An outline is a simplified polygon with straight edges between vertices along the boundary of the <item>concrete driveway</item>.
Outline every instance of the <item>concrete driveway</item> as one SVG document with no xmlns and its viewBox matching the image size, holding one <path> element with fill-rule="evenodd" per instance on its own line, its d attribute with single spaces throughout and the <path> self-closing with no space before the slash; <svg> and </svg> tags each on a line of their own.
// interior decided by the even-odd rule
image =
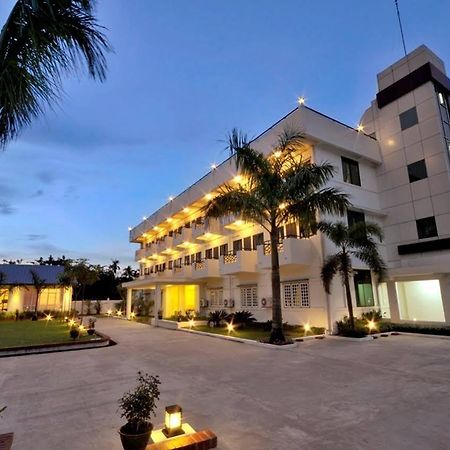
<svg viewBox="0 0 450 450">
<path fill-rule="evenodd" d="M 141 370 L 160 375 L 162 382 L 162 394 L 155 423 L 159 427 L 163 420 L 164 406 L 175 403 L 182 405 L 187 421 L 196 428 L 211 428 L 218 434 L 220 449 L 343 449 L 450 449 L 450 340 L 400 336 L 365 342 L 351 342 L 328 339 L 300 343 L 298 348 L 288 351 L 278 351 L 111 319 L 97 321 L 97 328 L 115 339 L 119 344 L 108 348 L 0 359 L 0 403 L 9 406 L 0 422 L 0 432 L 15 431 L 15 450 L 112 450 L 122 448 L 116 431 L 122 422 L 117 413 L 117 399 L 133 385 L 136 372 Z"/>
</svg>

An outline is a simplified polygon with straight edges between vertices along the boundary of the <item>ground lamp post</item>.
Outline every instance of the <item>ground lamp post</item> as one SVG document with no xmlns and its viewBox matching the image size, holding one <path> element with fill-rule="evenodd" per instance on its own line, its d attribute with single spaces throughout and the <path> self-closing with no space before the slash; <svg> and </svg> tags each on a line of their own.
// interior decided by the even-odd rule
<svg viewBox="0 0 450 450">
<path fill-rule="evenodd" d="M 165 408 L 165 427 L 162 431 L 167 438 L 169 438 L 180 435 L 185 433 L 182 428 L 182 408 L 178 405 L 172 405 Z"/>
</svg>

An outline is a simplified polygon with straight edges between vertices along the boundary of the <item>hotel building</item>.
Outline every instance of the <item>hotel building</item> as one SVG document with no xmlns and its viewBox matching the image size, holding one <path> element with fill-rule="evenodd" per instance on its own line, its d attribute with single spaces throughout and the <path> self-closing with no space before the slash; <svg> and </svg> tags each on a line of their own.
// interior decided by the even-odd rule
<svg viewBox="0 0 450 450">
<path fill-rule="evenodd" d="M 336 219 L 351 223 L 364 220 L 377 223 L 384 229 L 385 239 L 380 248 L 388 267 L 388 277 L 379 285 L 365 265 L 355 259 L 352 286 L 355 315 L 377 308 L 394 322 L 415 322 L 450 326 L 450 118 L 449 105 L 450 83 L 442 60 L 424 45 L 378 74 L 378 94 L 361 118 L 361 126 L 354 128 L 301 104 L 254 140 L 251 146 L 267 155 L 271 153 L 277 137 L 287 126 L 304 132 L 305 144 L 302 156 L 318 163 L 328 161 L 335 166 L 335 174 L 330 184 L 349 194 L 352 205 L 345 217 Z M 232 156 L 129 231 L 130 242 L 137 244 L 136 259 L 140 265 L 140 277 L 124 285 L 127 289 L 127 313 L 129 317 L 134 291 L 144 292 L 155 301 L 155 312 L 160 311 L 163 318 L 192 309 L 204 315 L 213 310 L 250 310 L 259 321 L 271 320 L 270 250 L 267 234 L 260 226 L 242 221 L 239 217 L 228 217 L 205 224 L 201 209 L 222 185 L 242 182 Z M 331 296 L 325 293 L 319 276 L 324 259 L 336 250 L 322 233 L 305 239 L 299 223 L 286 223 L 280 230 L 279 258 L 280 262 L 283 320 L 292 324 L 307 323 L 333 330 L 337 321 L 347 314 L 344 291 L 338 276 L 333 282 Z"/>
</svg>

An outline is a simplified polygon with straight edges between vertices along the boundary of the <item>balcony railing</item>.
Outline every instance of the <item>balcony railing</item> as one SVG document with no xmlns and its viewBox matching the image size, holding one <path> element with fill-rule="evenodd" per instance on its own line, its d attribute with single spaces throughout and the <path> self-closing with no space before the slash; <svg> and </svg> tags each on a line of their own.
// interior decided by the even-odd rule
<svg viewBox="0 0 450 450">
<path fill-rule="evenodd" d="M 264 255 L 271 255 L 271 242 L 270 240 L 268 241 L 264 241 L 263 248 Z M 279 240 L 278 245 L 277 243 L 278 252 L 283 252 L 284 248 L 284 245 L 283 240 Z"/>
<path fill-rule="evenodd" d="M 224 264 L 232 264 L 237 262 L 237 255 L 236 253 L 232 251 L 233 252 L 229 252 L 223 256 L 223 260 Z"/>
</svg>

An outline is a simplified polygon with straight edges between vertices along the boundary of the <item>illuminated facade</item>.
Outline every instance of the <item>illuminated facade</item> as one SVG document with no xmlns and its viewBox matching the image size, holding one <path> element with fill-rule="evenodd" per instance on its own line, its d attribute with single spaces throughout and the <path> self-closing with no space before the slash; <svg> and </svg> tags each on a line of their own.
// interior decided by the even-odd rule
<svg viewBox="0 0 450 450">
<path fill-rule="evenodd" d="M 350 223 L 362 220 L 378 223 L 385 231 L 386 239 L 380 249 L 388 265 L 389 275 L 386 281 L 377 286 L 372 275 L 362 263 L 354 261 L 353 297 L 355 313 L 376 309 L 394 321 L 410 321 L 450 324 L 450 126 L 449 103 L 450 83 L 441 60 L 426 47 L 422 46 L 378 75 L 379 92 L 357 128 L 349 127 L 306 106 L 301 100 L 298 107 L 254 140 L 251 146 L 269 156 L 276 138 L 285 127 L 294 127 L 303 131 L 305 138 L 304 156 L 315 162 L 329 161 L 337 170 L 330 184 L 349 194 L 352 205 L 344 219 Z M 239 217 L 228 217 L 205 224 L 200 210 L 222 185 L 243 182 L 232 158 L 213 168 L 209 173 L 129 231 L 130 241 L 141 246 L 135 253 L 141 272 L 139 279 L 124 285 L 128 288 L 127 307 L 130 315 L 133 291 L 146 291 L 155 302 L 155 314 L 159 311 L 164 318 L 173 316 L 178 311 L 194 310 L 204 315 L 213 310 L 250 310 L 259 321 L 269 320 L 271 316 L 270 255 L 269 236 L 260 226 L 242 221 Z M 279 248 L 283 317 L 289 323 L 307 323 L 333 330 L 335 322 L 347 313 L 343 289 L 338 278 L 333 283 L 331 295 L 326 295 L 320 281 L 320 268 L 325 258 L 336 250 L 322 234 L 304 239 L 299 223 L 287 223 L 281 228 Z"/>
</svg>

